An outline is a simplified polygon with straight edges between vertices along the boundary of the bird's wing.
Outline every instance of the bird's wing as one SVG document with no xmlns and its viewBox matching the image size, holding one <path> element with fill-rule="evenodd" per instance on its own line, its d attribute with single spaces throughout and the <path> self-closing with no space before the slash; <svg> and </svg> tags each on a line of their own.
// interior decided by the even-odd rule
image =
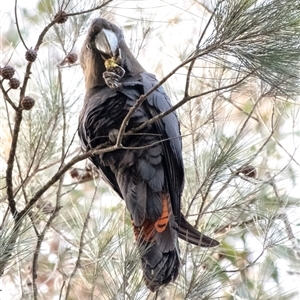
<svg viewBox="0 0 300 300">
<path fill-rule="evenodd" d="M 78 131 L 79 136 L 81 141 L 82 147 L 85 152 L 99 146 L 98 141 L 95 137 L 94 132 L 89 132 L 89 129 L 94 129 L 97 124 L 91 127 L 89 123 L 93 123 L 95 118 L 102 112 L 98 110 L 104 107 L 98 104 L 104 99 L 108 101 L 117 94 L 109 89 L 108 88 L 109 94 L 105 94 L 105 89 L 96 87 L 88 92 L 85 97 L 85 104 L 89 103 L 82 111 L 80 117 Z M 98 154 L 89 158 L 96 167 L 101 174 L 101 176 L 106 183 L 122 198 L 122 194 L 118 185 L 115 175 L 109 167 L 104 166 L 100 163 Z M 106 96 L 110 94 L 110 97 Z"/>
<path fill-rule="evenodd" d="M 165 140 L 162 144 L 163 148 L 164 162 L 164 167 L 168 183 L 168 191 L 170 195 L 173 212 L 177 222 L 179 223 L 180 217 L 180 202 L 184 181 L 184 171 L 182 157 L 182 144 L 179 123 L 177 116 L 175 112 L 172 112 L 154 123 L 159 134 L 161 134 L 163 140 Z M 161 86 L 148 96 L 146 101 L 150 114 L 154 117 L 170 109 L 172 105 L 169 98 Z M 155 76 L 149 73 L 144 72 L 141 74 L 144 91 L 146 93 L 159 83 L 158 82 Z"/>
<path fill-rule="evenodd" d="M 141 150 L 141 156 L 134 159 L 132 150 L 125 150 L 122 160 L 126 165 L 133 162 L 137 164 L 140 176 L 150 185 L 155 185 L 159 190 L 163 180 L 170 200 L 173 214 L 176 222 L 179 226 L 179 237 L 193 244 L 209 247 L 219 244 L 208 237 L 204 236 L 185 220 L 180 211 L 180 200 L 183 187 L 184 172 L 181 152 L 182 148 L 179 125 L 177 115 L 173 112 L 150 125 L 155 127 L 154 131 L 165 141 L 149 149 Z M 117 91 L 103 88 L 95 89 L 87 94 L 88 102 L 87 109 L 83 110 L 79 124 L 79 134 L 86 150 L 94 148 L 106 141 L 108 136 L 101 138 L 100 130 L 103 123 L 107 126 L 107 122 L 113 122 L 117 119 L 114 115 L 120 110 L 115 108 L 117 102 L 123 97 L 128 106 L 132 107 L 142 94 L 147 92 L 158 83 L 153 75 L 144 72 L 141 77 L 129 79 L 123 82 L 124 88 Z M 153 194 L 145 204 L 145 198 L 139 196 L 145 193 L 145 186 L 136 185 L 141 182 L 130 173 L 130 168 L 117 173 L 122 176 L 117 180 L 116 173 L 112 171 L 111 166 L 101 163 L 98 155 L 91 157 L 92 161 L 102 174 L 103 179 L 123 198 L 131 199 L 127 204 L 131 215 L 143 219 L 145 208 L 152 217 L 156 216 L 162 201 Z M 129 127 L 133 128 L 169 109 L 172 107 L 169 99 L 162 88 L 158 88 L 151 94 L 147 98 L 135 114 Z M 132 140 L 128 146 L 136 147 L 140 146 L 139 141 L 144 142 L 147 135 Z M 161 168 L 157 169 L 156 162 L 158 153 L 162 153 L 163 172 Z M 149 136 L 149 142 L 157 140 Z M 124 115 L 121 119 L 121 122 L 127 113 L 124 109 Z M 136 156 L 138 152 L 134 151 Z"/>
<path fill-rule="evenodd" d="M 178 118 L 174 111 L 155 122 L 155 124 L 158 131 L 166 141 L 162 143 L 165 162 L 165 170 L 168 180 L 168 191 L 170 195 L 173 213 L 174 213 L 176 220 L 179 225 L 178 236 L 182 239 L 196 245 L 204 247 L 212 247 L 217 246 L 219 242 L 201 233 L 189 223 L 186 220 L 181 212 L 181 196 L 184 185 L 184 170 L 182 156 L 182 142 Z M 147 101 L 152 117 L 156 116 L 163 112 L 168 111 L 172 106 L 170 100 L 161 86 L 147 97 Z M 144 72 L 142 75 L 142 80 L 144 88 L 144 92 L 147 93 L 151 89 L 158 84 L 158 82 L 154 75 Z"/>
</svg>

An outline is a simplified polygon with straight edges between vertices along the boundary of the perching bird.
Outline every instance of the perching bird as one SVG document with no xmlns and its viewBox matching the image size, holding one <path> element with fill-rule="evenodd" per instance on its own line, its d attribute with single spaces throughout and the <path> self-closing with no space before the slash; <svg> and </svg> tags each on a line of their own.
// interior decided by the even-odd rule
<svg viewBox="0 0 300 300">
<path fill-rule="evenodd" d="M 179 124 L 176 114 L 173 112 L 129 135 L 125 135 L 122 140 L 122 149 L 90 157 L 92 161 L 99 170 L 104 180 L 124 199 L 131 218 L 136 240 L 140 250 L 144 277 L 147 287 L 152 291 L 158 290 L 160 286 L 165 285 L 177 277 L 180 265 L 178 237 L 196 245 L 207 247 L 217 246 L 219 242 L 202 234 L 186 221 L 180 210 L 184 179 L 184 174 L 182 154 L 182 145 Z M 129 110 L 141 96 L 159 83 L 154 75 L 146 72 L 130 51 L 125 42 L 122 31 L 115 25 L 102 18 L 93 20 L 82 48 L 80 59 L 85 78 L 86 94 L 79 120 L 79 135 L 85 151 L 92 149 L 104 143 L 114 145 L 122 122 Z M 126 131 L 133 129 L 161 113 L 167 111 L 172 107 L 170 101 L 161 85 L 146 98 L 144 102 L 135 110 L 126 127 Z"/>
</svg>

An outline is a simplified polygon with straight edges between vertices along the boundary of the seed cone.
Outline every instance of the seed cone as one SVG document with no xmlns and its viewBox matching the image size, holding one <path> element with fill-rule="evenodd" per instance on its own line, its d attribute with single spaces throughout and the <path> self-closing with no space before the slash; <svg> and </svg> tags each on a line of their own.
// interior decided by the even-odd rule
<svg viewBox="0 0 300 300">
<path fill-rule="evenodd" d="M 59 12 L 55 14 L 54 19 L 56 19 L 56 22 L 60 24 L 61 24 L 65 23 L 68 19 L 68 17 L 65 11 L 59 11 Z"/>
<path fill-rule="evenodd" d="M 2 68 L 1 68 L 0 72 L 1 76 L 5 79 L 11 79 L 13 76 L 15 72 L 15 69 L 12 67 L 8 65 L 6 66 Z"/>
<path fill-rule="evenodd" d="M 36 60 L 37 56 L 37 51 L 33 49 L 28 49 L 25 54 L 25 56 L 26 60 L 30 62 L 34 62 Z"/>
<path fill-rule="evenodd" d="M 13 89 L 17 89 L 20 85 L 20 81 L 16 78 L 11 78 L 9 81 L 9 86 Z"/>
<path fill-rule="evenodd" d="M 23 109 L 26 110 L 31 110 L 35 103 L 35 101 L 32 97 L 28 96 L 26 96 L 22 99 L 21 104 Z"/>
<path fill-rule="evenodd" d="M 74 64 L 77 60 L 78 59 L 78 55 L 75 53 L 70 53 L 66 56 L 65 61 L 70 64 Z"/>
</svg>

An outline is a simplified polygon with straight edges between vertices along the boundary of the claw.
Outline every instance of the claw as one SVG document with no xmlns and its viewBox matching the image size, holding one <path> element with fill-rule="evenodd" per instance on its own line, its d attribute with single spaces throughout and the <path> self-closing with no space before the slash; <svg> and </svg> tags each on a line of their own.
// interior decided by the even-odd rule
<svg viewBox="0 0 300 300">
<path fill-rule="evenodd" d="M 108 87 L 113 88 L 117 88 L 119 85 L 120 84 L 119 81 L 121 78 L 119 75 L 113 72 L 107 71 L 106 70 L 103 74 L 103 77 Z"/>
<path fill-rule="evenodd" d="M 121 67 L 117 65 L 114 66 L 109 68 L 107 68 L 108 73 L 109 72 L 113 72 L 115 74 L 120 76 L 121 79 L 125 74 L 125 70 Z"/>
</svg>

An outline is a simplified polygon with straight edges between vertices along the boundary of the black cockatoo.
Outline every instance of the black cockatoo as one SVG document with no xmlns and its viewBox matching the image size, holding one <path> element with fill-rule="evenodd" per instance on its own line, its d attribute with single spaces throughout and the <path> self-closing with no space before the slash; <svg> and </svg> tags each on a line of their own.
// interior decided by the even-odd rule
<svg viewBox="0 0 300 300">
<path fill-rule="evenodd" d="M 176 114 L 172 112 L 159 120 L 130 135 L 125 135 L 122 140 L 122 149 L 90 157 L 92 161 L 99 170 L 103 178 L 125 202 L 131 218 L 136 240 L 140 250 L 144 277 L 147 287 L 152 291 L 158 290 L 160 286 L 165 285 L 177 277 L 180 265 L 178 237 L 196 245 L 204 247 L 212 247 L 218 245 L 217 241 L 202 234 L 186 221 L 180 210 L 180 204 L 184 180 L 184 173 L 182 155 L 182 145 L 179 124 Z M 85 151 L 92 149 L 104 143 L 114 145 L 120 127 L 124 118 L 139 98 L 158 83 L 154 75 L 146 72 L 130 51 L 125 42 L 122 31 L 115 25 L 102 18 L 93 20 L 82 48 L 80 59 L 85 78 L 86 94 L 79 120 L 79 135 Z M 126 131 L 137 127 L 152 118 L 172 107 L 170 101 L 163 88 L 159 87 L 136 109 L 128 123 Z"/>
</svg>

